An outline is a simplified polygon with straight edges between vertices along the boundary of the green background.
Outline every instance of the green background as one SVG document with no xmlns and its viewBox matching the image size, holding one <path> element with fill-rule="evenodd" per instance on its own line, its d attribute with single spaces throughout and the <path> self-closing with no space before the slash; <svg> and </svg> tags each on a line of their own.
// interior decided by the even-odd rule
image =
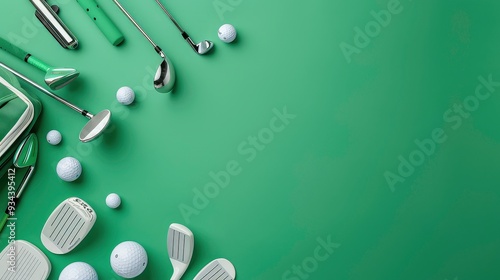
<svg viewBox="0 0 500 280">
<path fill-rule="evenodd" d="M 342 42 L 355 46 L 356 26 L 362 29 L 374 19 L 371 12 L 387 9 L 388 0 L 372 1 L 256 1 L 244 0 L 170 1 L 165 5 L 196 42 L 206 39 L 216 42 L 214 51 L 202 57 L 192 51 L 154 1 L 121 1 L 172 61 L 178 74 L 174 94 L 157 94 L 152 88 L 152 73 L 161 60 L 149 44 L 110 0 L 98 2 L 124 33 L 127 41 L 119 47 L 111 46 L 75 1 L 60 0 L 61 16 L 81 42 L 79 50 L 64 50 L 35 19 L 30 1 L 0 1 L 1 36 L 17 40 L 17 44 L 50 64 L 77 68 L 82 73 L 78 80 L 57 94 L 94 113 L 106 108 L 113 112 L 112 125 L 104 136 L 84 145 L 77 137 L 86 120 L 57 102 L 26 87 L 41 98 L 44 108 L 37 131 L 41 144 L 36 172 L 17 212 L 16 238 L 33 242 L 47 254 L 53 265 L 50 279 L 56 279 L 63 268 L 71 262 L 84 261 L 96 268 L 100 279 L 120 279 L 109 266 L 109 255 L 116 244 L 130 239 L 141 243 L 148 252 L 149 264 L 139 279 L 169 279 L 172 272 L 165 244 L 169 223 L 185 223 L 195 234 L 195 253 L 184 279 L 192 279 L 201 268 L 214 258 L 225 257 L 235 264 L 238 279 L 500 279 L 500 241 L 500 171 L 499 88 L 458 123 L 445 120 L 443 116 L 455 105 L 473 99 L 479 76 L 500 81 L 498 1 L 400 1 L 401 11 L 348 60 L 340 48 Z M 47 251 L 38 238 L 45 221 L 58 203 L 71 196 L 78 196 L 93 206 L 98 216 L 96 225 L 85 240 L 70 254 L 58 256 Z M 187 221 L 178 208 L 183 204 L 192 206 L 196 191 L 213 181 L 209 173 L 222 171 L 231 160 L 238 162 L 242 172 Z M 447 137 L 403 182 L 395 182 L 392 188 L 384 176 L 387 171 L 397 175 L 401 157 L 407 159 L 418 147 L 414 141 L 430 138 L 434 129 L 443 129 Z M 251 159 L 237 148 L 248 144 L 248 137 L 265 132 L 276 111 L 285 109 L 296 117 Z M 331 255 L 301 277 L 286 273 L 295 265 L 309 264 L 320 239 L 330 239 L 337 246 Z M 56 163 L 65 156 L 74 156 L 82 162 L 83 176 L 73 184 L 60 181 L 55 172 Z M 43 84 L 43 73 L 5 53 L 0 53 L 0 60 Z M 125 107 L 115 101 L 116 90 L 125 84 L 135 89 L 138 98 L 133 106 Z M 224 23 L 232 23 L 239 32 L 237 42 L 228 45 L 217 39 L 217 28 Z M 120 194 L 124 204 L 117 210 L 108 209 L 103 200 L 111 191 Z M 57 128 L 64 136 L 60 146 L 50 146 L 45 140 L 46 132 Z M 7 245 L 7 230 L 1 234 L 1 246 Z M 1 197 L 6 197 L 6 188 L 2 188 Z"/>
</svg>

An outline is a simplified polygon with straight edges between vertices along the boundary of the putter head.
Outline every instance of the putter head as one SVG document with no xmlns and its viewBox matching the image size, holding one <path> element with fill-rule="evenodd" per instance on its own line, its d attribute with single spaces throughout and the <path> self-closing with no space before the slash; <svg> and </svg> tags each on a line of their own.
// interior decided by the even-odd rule
<svg viewBox="0 0 500 280">
<path fill-rule="evenodd" d="M 111 117 L 111 112 L 107 109 L 100 112 L 89 120 L 83 128 L 80 133 L 79 137 L 80 141 L 85 142 L 83 143 L 89 142 L 93 140 L 102 134 L 105 129 L 109 124 Z"/>
<path fill-rule="evenodd" d="M 206 40 L 205 40 L 197 44 L 196 45 L 196 50 L 198 54 L 202 55 L 207 53 L 211 50 L 213 46 L 213 42 Z"/>
<path fill-rule="evenodd" d="M 173 88 L 175 83 L 175 71 L 170 62 L 166 56 L 162 55 L 164 58 L 163 60 L 157 69 L 154 79 L 154 87 L 157 92 L 162 93 L 166 93 L 171 92 Z"/>
<path fill-rule="evenodd" d="M 22 168 L 35 165 L 37 160 L 38 150 L 38 140 L 35 133 L 31 133 L 23 140 L 17 149 L 14 155 L 13 160 L 13 164 L 18 168 Z"/>
<path fill-rule="evenodd" d="M 208 264 L 195 276 L 194 280 L 234 280 L 236 276 L 236 272 L 234 267 L 231 262 L 226 259 L 220 258 L 213 261 Z"/>
<path fill-rule="evenodd" d="M 70 68 L 49 68 L 46 73 L 45 78 L 45 82 L 52 90 L 56 90 L 61 88 L 65 86 L 78 77 L 80 73 L 76 69 Z"/>
<path fill-rule="evenodd" d="M 176 280 L 180 279 L 186 270 L 190 262 L 193 253 L 194 245 L 194 237 L 192 232 L 188 228 L 184 226 L 179 224 L 174 223 L 170 225 L 167 238 L 167 246 L 169 257 L 173 266 L 174 270 L 171 280 Z"/>
<path fill-rule="evenodd" d="M 38 248 L 29 242 L 21 240 L 16 240 L 16 241 L 7 245 L 0 254 L 0 279 L 19 280 L 24 280 L 28 279 L 33 280 L 45 280 L 48 278 L 51 271 L 51 265 L 49 260 L 45 254 Z M 12 266 L 12 256 L 16 256 Z"/>
<path fill-rule="evenodd" d="M 95 212 L 86 202 L 79 198 L 75 197 L 72 197 L 65 200 L 60 204 L 57 207 L 48 218 L 41 232 L 41 240 L 44 246 L 51 252 L 55 254 L 65 254 L 73 250 L 85 237 L 92 228 L 95 222 L 97 217 Z"/>
</svg>

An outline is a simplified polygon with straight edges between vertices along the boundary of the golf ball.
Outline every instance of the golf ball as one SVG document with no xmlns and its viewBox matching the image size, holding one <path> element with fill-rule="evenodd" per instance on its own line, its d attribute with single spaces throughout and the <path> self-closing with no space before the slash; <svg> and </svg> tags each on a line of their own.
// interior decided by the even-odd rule
<svg viewBox="0 0 500 280">
<path fill-rule="evenodd" d="M 57 145 L 61 142 L 62 138 L 62 136 L 60 132 L 56 130 L 52 130 L 48 132 L 46 138 L 49 144 L 53 145 Z"/>
<path fill-rule="evenodd" d="M 121 203 L 121 199 L 120 196 L 115 193 L 110 193 L 106 198 L 106 205 L 111 208 L 115 208 L 119 207 Z"/>
<path fill-rule="evenodd" d="M 236 37 L 237 33 L 235 27 L 230 24 L 225 24 L 221 26 L 218 31 L 218 36 L 222 41 L 226 43 L 230 43 L 234 41 Z"/>
<path fill-rule="evenodd" d="M 124 278 L 133 278 L 141 274 L 147 266 L 148 260 L 147 254 L 145 250 L 141 245 L 136 242 L 132 241 L 126 241 L 117 245 L 113 250 L 111 254 L 110 259 L 111 266 L 115 273 Z"/>
<path fill-rule="evenodd" d="M 82 167 L 79 161 L 76 159 L 72 157 L 65 157 L 58 162 L 56 169 L 58 175 L 61 179 L 65 181 L 70 182 L 74 181 L 79 178 L 82 172 Z"/>
<path fill-rule="evenodd" d="M 96 272 L 93 267 L 86 263 L 82 262 L 74 262 L 65 267 L 62 271 L 59 277 L 59 280 L 98 280 L 98 277 Z"/>
<path fill-rule="evenodd" d="M 133 90 L 129 87 L 126 86 L 119 88 L 116 94 L 116 99 L 117 97 L 118 102 L 124 105 L 130 105 L 135 99 L 135 94 Z"/>
</svg>

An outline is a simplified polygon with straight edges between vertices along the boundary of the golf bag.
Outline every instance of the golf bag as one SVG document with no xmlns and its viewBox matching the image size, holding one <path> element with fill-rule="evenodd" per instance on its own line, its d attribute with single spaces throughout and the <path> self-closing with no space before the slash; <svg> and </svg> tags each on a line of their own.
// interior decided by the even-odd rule
<svg viewBox="0 0 500 280">
<path fill-rule="evenodd" d="M 23 90 L 15 76 L 5 70 L 0 68 L 0 179 L 12 165 L 12 158 L 17 148 L 21 142 L 29 133 L 41 113 L 42 105 L 39 100 L 28 94 Z"/>
</svg>

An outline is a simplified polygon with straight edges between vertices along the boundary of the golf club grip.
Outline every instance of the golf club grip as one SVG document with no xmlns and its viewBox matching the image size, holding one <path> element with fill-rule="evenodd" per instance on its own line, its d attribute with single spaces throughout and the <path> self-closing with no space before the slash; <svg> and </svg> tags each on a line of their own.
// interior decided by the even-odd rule
<svg viewBox="0 0 500 280">
<path fill-rule="evenodd" d="M 25 59 L 27 63 L 28 63 L 43 71 L 48 71 L 49 67 L 50 68 L 47 64 L 40 60 L 35 57 L 34 57 L 29 54 L 27 54 L 27 59 Z"/>
<path fill-rule="evenodd" d="M 122 33 L 106 14 L 99 6 L 94 0 L 77 0 L 80 6 L 85 10 L 87 14 L 93 21 L 107 39 L 112 45 L 116 46 L 120 44 L 124 41 L 124 36 Z"/>
<path fill-rule="evenodd" d="M 25 60 L 25 58 L 28 54 L 27 52 L 16 46 L 12 44 L 6 40 L 2 38 L 0 38 L 0 49 L 1 49 L 13 55 L 22 60 Z"/>
</svg>

